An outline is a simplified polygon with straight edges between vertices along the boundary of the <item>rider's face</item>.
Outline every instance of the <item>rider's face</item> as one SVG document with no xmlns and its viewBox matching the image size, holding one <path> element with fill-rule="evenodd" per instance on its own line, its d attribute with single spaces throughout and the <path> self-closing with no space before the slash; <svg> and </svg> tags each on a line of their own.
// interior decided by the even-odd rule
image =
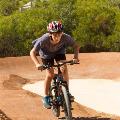
<svg viewBox="0 0 120 120">
<path fill-rule="evenodd" d="M 60 33 L 53 33 L 51 34 L 53 42 L 56 43 L 57 43 L 61 40 L 62 34 L 62 32 L 58 32 Z"/>
</svg>

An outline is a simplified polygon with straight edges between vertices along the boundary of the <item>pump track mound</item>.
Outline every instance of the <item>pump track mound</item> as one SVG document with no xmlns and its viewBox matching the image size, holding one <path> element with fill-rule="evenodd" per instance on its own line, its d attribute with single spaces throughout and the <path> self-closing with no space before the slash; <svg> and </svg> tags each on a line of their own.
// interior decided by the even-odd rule
<svg viewBox="0 0 120 120">
<path fill-rule="evenodd" d="M 37 70 L 30 57 L 31 56 L 23 56 L 19 57 L 8 57 L 0 58 L 0 120 L 58 120 L 52 113 L 51 110 L 48 110 L 43 107 L 41 99 L 43 97 L 39 95 L 26 90 L 22 89 L 23 86 L 29 83 L 30 84 L 36 83 L 36 82 L 44 80 L 45 76 L 45 71 L 42 72 Z M 118 52 L 101 52 L 99 53 L 81 53 L 79 54 L 80 64 L 72 66 L 68 66 L 69 74 L 70 79 L 82 79 L 86 80 L 90 79 L 98 79 L 98 80 L 102 79 L 111 80 L 116 82 L 120 82 L 120 53 Z M 101 112 L 87 106 L 74 102 L 73 105 L 73 120 L 120 120 L 120 116 L 118 115 Z M 67 60 L 71 60 L 73 56 L 72 54 L 67 54 Z M 59 120 L 62 120 L 64 116 L 60 116 Z M 117 92 L 120 93 L 120 91 Z M 119 93 L 118 96 L 120 95 Z"/>
</svg>

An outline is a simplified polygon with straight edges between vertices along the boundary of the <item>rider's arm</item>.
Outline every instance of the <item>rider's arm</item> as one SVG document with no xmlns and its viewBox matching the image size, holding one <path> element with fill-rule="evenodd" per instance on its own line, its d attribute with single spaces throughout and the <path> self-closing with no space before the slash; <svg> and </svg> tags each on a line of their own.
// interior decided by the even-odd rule
<svg viewBox="0 0 120 120">
<path fill-rule="evenodd" d="M 36 66 L 36 67 L 40 65 L 39 61 L 36 54 L 36 48 L 35 50 L 34 46 L 30 52 L 31 59 L 32 59 Z"/>
<path fill-rule="evenodd" d="M 73 46 L 74 50 L 74 59 L 80 60 L 79 59 L 79 57 L 78 56 L 80 47 L 79 46 L 76 42 Z"/>
<path fill-rule="evenodd" d="M 76 59 L 76 62 L 80 61 L 79 60 L 78 56 L 79 52 L 79 47 L 75 40 L 69 35 L 68 34 L 64 34 L 66 38 L 65 42 L 66 46 L 69 46 L 73 48 L 74 50 L 74 55 L 73 59 Z"/>
</svg>

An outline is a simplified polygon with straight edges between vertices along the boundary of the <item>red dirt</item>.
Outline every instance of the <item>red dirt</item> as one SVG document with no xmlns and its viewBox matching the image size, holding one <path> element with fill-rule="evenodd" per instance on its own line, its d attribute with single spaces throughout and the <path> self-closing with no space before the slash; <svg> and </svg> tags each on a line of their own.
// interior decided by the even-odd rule
<svg viewBox="0 0 120 120">
<path fill-rule="evenodd" d="M 41 72 L 37 70 L 34 66 L 34 65 L 29 56 L 23 56 L 21 57 L 10 57 L 0 58 L 0 111 L 0 120 L 57 120 L 53 115 L 51 111 L 52 110 L 47 110 L 43 108 L 41 100 L 41 96 L 32 93 L 24 90 L 22 88 L 23 85 L 29 82 L 30 83 L 36 82 L 40 80 L 43 80 L 45 76 L 45 71 Z M 89 78 L 108 79 L 111 79 L 115 81 L 120 81 L 120 53 L 82 53 L 78 56 L 80 56 L 80 64 L 78 65 L 72 66 L 68 66 L 70 78 L 76 78 L 74 79 L 80 78 L 84 79 Z M 77 103 L 74 103 L 73 106 L 74 110 L 73 111 L 74 120 L 120 120 L 120 117 L 113 115 L 98 112 L 85 106 L 81 105 Z M 67 55 L 67 59 L 71 59 L 73 55 Z"/>
</svg>

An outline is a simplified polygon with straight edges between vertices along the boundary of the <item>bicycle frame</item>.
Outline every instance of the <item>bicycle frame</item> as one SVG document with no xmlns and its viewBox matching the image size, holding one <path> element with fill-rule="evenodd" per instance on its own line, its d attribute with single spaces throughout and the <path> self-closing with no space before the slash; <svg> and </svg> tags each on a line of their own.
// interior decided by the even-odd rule
<svg viewBox="0 0 120 120">
<path fill-rule="evenodd" d="M 58 71 L 57 75 L 56 73 L 52 81 L 51 86 L 49 92 L 49 94 L 51 97 L 50 103 L 54 111 L 53 112 L 56 117 L 59 117 L 60 113 L 60 107 L 64 108 L 64 109 L 66 120 L 72 120 L 71 104 L 71 100 L 70 99 L 68 85 L 66 81 L 64 81 L 64 80 L 61 69 L 59 68 L 62 66 L 67 63 L 70 63 L 70 65 L 77 64 L 79 63 L 73 63 L 73 61 L 71 60 L 69 61 L 68 61 L 61 63 L 56 64 L 58 65 L 48 66 L 43 66 L 44 69 L 50 69 L 52 67 L 57 67 Z"/>
<path fill-rule="evenodd" d="M 53 114 L 57 117 L 61 116 L 60 115 L 60 107 L 64 108 L 64 102 L 63 98 L 64 100 L 62 90 L 62 86 L 64 86 L 68 92 L 69 94 L 68 87 L 66 80 L 65 82 L 62 75 L 60 71 L 59 70 L 61 69 L 58 69 L 58 73 L 60 74 L 56 74 L 53 80 L 52 81 L 53 83 L 51 85 L 49 93 L 50 93 L 51 99 L 51 103 Z"/>
</svg>

